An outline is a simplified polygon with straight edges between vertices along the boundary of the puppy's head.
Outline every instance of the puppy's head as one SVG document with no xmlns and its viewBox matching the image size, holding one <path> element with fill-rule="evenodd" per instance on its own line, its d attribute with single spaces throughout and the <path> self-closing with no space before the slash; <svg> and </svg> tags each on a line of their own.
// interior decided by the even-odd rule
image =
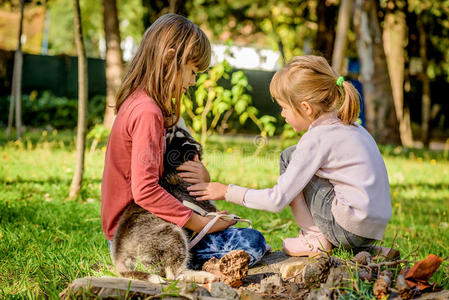
<svg viewBox="0 0 449 300">
<path fill-rule="evenodd" d="M 174 169 L 186 161 L 193 160 L 196 154 L 201 161 L 202 149 L 200 144 L 192 138 L 190 134 L 186 130 L 176 127 L 175 127 L 167 131 L 166 138 L 166 150 L 164 158 L 164 170 L 168 171 Z"/>
</svg>

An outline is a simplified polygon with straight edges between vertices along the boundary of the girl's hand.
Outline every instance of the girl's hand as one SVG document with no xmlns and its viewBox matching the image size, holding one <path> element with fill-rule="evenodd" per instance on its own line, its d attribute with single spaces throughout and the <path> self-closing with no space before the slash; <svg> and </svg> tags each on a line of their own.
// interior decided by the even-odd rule
<svg viewBox="0 0 449 300">
<path fill-rule="evenodd" d="M 191 196 L 195 196 L 197 200 L 201 201 L 208 200 L 224 200 L 228 186 L 220 183 L 214 182 L 209 183 L 199 183 L 191 186 L 187 188 Z"/>
<path fill-rule="evenodd" d="M 187 161 L 177 168 L 178 171 L 184 171 L 177 174 L 187 182 L 193 184 L 201 183 L 210 181 L 210 177 L 209 173 L 200 160 L 199 162 L 198 156 L 195 156 L 195 157 L 194 161 Z"/>
</svg>

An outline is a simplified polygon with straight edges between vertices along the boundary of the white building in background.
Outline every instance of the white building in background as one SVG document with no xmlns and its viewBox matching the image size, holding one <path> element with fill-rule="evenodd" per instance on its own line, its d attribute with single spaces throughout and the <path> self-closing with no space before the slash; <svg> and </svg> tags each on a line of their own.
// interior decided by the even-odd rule
<svg viewBox="0 0 449 300">
<path fill-rule="evenodd" d="M 212 53 L 211 64 L 213 65 L 226 59 L 232 67 L 243 69 L 255 69 L 273 71 L 280 68 L 280 53 L 269 49 L 259 49 L 251 47 L 237 46 L 231 46 L 212 44 Z"/>
<path fill-rule="evenodd" d="M 212 44 L 212 49 L 211 66 L 226 59 L 232 67 L 239 69 L 254 69 L 270 71 L 278 70 L 281 66 L 280 61 L 280 53 L 272 50 L 241 46 L 230 46 L 219 44 Z M 132 37 L 128 36 L 121 41 L 121 46 L 123 54 L 123 60 L 126 62 L 130 61 L 137 50 L 138 46 L 135 43 Z M 105 58 L 106 46 L 104 38 L 101 38 L 99 44 L 100 55 L 103 59 Z"/>
</svg>

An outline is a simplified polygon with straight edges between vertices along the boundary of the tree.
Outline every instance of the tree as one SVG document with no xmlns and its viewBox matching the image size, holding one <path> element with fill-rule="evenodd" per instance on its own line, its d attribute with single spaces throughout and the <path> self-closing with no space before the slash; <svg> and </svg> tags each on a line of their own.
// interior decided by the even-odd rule
<svg viewBox="0 0 449 300">
<path fill-rule="evenodd" d="M 21 102 L 22 71 L 23 63 L 22 42 L 21 40 L 23 28 L 24 8 L 24 0 L 20 0 L 20 17 L 19 22 L 18 45 L 16 52 L 15 50 L 13 71 L 12 88 L 10 102 L 9 116 L 8 120 L 7 137 L 9 140 L 11 137 L 12 127 L 14 112 L 14 107 L 15 109 L 16 131 L 16 135 L 19 140 L 21 138 L 22 130 Z"/>
<path fill-rule="evenodd" d="M 74 10 L 74 26 L 76 47 L 78 56 L 78 121 L 76 155 L 76 167 L 70 190 L 69 199 L 73 199 L 79 192 L 81 188 L 84 168 L 84 158 L 86 143 L 87 119 L 87 101 L 88 97 L 87 74 L 87 60 L 82 31 L 80 6 L 79 5 L 79 0 L 73 0 Z"/>
<path fill-rule="evenodd" d="M 120 46 L 120 36 L 118 16 L 117 11 L 116 0 L 103 0 L 104 29 L 106 41 L 106 81 L 107 85 L 106 98 L 106 106 L 103 125 L 104 124 L 105 129 L 111 129 L 114 118 L 115 104 L 115 96 L 120 86 L 123 74 L 122 52 Z"/>
<path fill-rule="evenodd" d="M 336 36 L 332 56 L 332 66 L 338 75 L 342 73 L 343 61 L 346 49 L 347 43 L 347 34 L 350 27 L 351 21 L 353 14 L 353 10 L 354 0 L 342 0 L 339 10 Z"/>
<path fill-rule="evenodd" d="M 431 121 L 437 117 L 441 107 L 437 102 L 432 105 L 431 96 L 431 81 L 447 82 L 449 77 L 449 53 L 447 50 L 449 46 L 449 5 L 449 1 L 427 0 L 407 0 L 407 22 L 410 41 L 407 46 L 407 53 L 409 57 L 413 57 L 413 71 L 410 75 L 415 77 L 422 85 L 415 87 L 416 91 L 421 91 L 421 139 L 425 147 L 429 146 L 431 137 Z M 444 114 L 441 114 L 439 125 L 444 127 Z M 437 97 L 437 93 L 433 95 Z"/>
<path fill-rule="evenodd" d="M 419 44 L 420 50 L 419 50 L 422 66 L 422 71 L 420 75 L 422 83 L 422 105 L 421 128 L 421 137 L 424 147 L 429 147 L 430 141 L 430 132 L 429 127 L 431 106 L 430 87 L 430 81 L 427 72 L 429 65 L 427 55 L 427 35 L 425 25 L 422 19 L 423 18 L 419 18 L 417 24 L 419 32 Z"/>
<path fill-rule="evenodd" d="M 332 54 L 334 46 L 335 38 L 335 32 L 336 18 L 338 11 L 338 7 L 329 1 L 325 0 L 319 0 L 318 2 L 316 14 L 317 16 L 317 24 L 318 26 L 316 36 L 315 49 L 317 50 L 330 62 L 332 58 Z"/>
<path fill-rule="evenodd" d="M 378 20 L 376 3 L 372 0 L 356 0 L 354 14 L 354 26 L 356 34 L 357 51 L 361 65 L 361 80 L 363 84 L 364 90 L 367 124 L 367 128 L 377 141 L 381 143 L 389 143 L 400 144 L 398 124 L 393 103 L 392 91 L 388 74 L 388 69 L 382 41 L 382 36 Z"/>
<path fill-rule="evenodd" d="M 405 59 L 406 53 L 404 49 L 407 44 L 406 6 L 406 1 L 402 0 L 394 1 L 390 0 L 386 3 L 387 10 L 384 22 L 383 40 L 385 47 L 385 51 L 391 83 L 396 114 L 399 125 L 399 131 L 402 144 L 407 147 L 413 147 L 413 138 L 412 134 L 409 110 L 404 107 L 404 77 Z"/>
</svg>

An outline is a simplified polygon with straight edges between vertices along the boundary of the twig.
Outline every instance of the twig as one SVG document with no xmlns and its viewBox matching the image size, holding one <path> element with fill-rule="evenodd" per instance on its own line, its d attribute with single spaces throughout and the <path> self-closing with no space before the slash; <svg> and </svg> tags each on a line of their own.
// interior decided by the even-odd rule
<svg viewBox="0 0 449 300">
<path fill-rule="evenodd" d="M 390 262 L 372 263 L 368 264 L 369 269 L 370 268 L 374 268 L 375 267 L 380 269 L 380 267 L 385 266 L 391 266 L 396 265 L 402 263 L 410 263 L 410 261 L 403 259 L 405 260 L 398 260 Z"/>
<path fill-rule="evenodd" d="M 411 255 L 415 253 L 419 250 L 419 246 L 418 246 L 406 256 L 403 258 L 404 260 L 411 256 Z"/>
</svg>

